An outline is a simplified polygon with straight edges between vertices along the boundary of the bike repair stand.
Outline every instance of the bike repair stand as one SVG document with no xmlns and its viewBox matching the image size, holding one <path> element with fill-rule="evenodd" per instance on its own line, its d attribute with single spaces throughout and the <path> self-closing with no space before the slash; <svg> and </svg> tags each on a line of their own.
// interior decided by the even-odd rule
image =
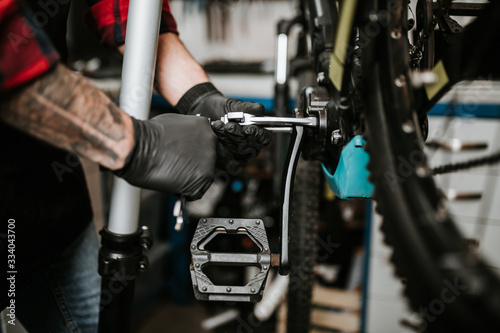
<svg viewBox="0 0 500 333">
<path fill-rule="evenodd" d="M 99 324 L 99 333 L 125 333 L 130 332 L 135 282 L 138 273 L 147 269 L 148 263 L 145 253 L 152 245 L 152 238 L 146 227 L 140 229 L 138 225 L 141 189 L 129 185 L 125 180 L 115 177 L 113 185 L 109 221 L 108 225 L 101 232 L 102 237 L 99 258 L 99 273 L 102 277 L 101 298 Z M 126 43 L 123 62 L 119 106 L 130 115 L 141 120 L 148 120 L 151 101 L 162 5 L 162 0 L 130 0 L 127 26 Z"/>
</svg>

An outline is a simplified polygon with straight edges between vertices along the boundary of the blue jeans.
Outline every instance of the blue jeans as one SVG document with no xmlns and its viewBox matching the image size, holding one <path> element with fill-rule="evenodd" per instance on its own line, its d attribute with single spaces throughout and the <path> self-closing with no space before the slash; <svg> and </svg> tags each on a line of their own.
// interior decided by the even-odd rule
<svg viewBox="0 0 500 333">
<path fill-rule="evenodd" d="M 98 257 L 99 243 L 94 223 L 90 223 L 83 233 L 46 268 L 38 274 L 25 290 L 16 297 L 16 315 L 29 332 L 54 333 L 65 333 L 69 332 L 94 333 L 98 331 L 98 325 L 101 279 L 97 271 L 98 267 Z"/>
</svg>

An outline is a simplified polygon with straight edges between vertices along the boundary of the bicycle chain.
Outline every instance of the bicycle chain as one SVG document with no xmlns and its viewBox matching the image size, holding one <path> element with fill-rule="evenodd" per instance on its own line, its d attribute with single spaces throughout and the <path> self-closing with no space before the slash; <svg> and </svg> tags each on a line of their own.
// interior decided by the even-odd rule
<svg viewBox="0 0 500 333">
<path fill-rule="evenodd" d="M 500 162 L 500 151 L 493 154 L 475 159 L 470 159 L 472 160 L 462 162 L 446 164 L 438 167 L 433 168 L 432 171 L 433 175 L 449 173 L 461 170 L 464 170 L 485 165 L 490 165 L 495 164 Z"/>
<path fill-rule="evenodd" d="M 421 37 L 416 42 L 411 48 L 409 52 L 410 56 L 410 59 L 412 59 L 417 51 L 420 52 L 422 47 L 427 41 L 430 37 L 434 31 L 437 25 L 439 20 L 446 14 L 448 10 L 451 5 L 451 1 L 448 0 L 443 2 L 438 0 L 437 3 L 437 10 L 435 10 L 435 15 L 433 15 L 433 18 L 429 25 L 423 29 Z"/>
<path fill-rule="evenodd" d="M 424 29 L 421 39 L 420 37 L 415 44 L 411 48 L 409 52 L 410 56 L 410 58 L 414 58 L 413 57 L 417 51 L 421 53 L 421 49 L 424 44 L 430 37 L 438 22 L 438 21 L 435 17 L 429 25 L 429 26 L 425 27 L 428 29 Z"/>
</svg>

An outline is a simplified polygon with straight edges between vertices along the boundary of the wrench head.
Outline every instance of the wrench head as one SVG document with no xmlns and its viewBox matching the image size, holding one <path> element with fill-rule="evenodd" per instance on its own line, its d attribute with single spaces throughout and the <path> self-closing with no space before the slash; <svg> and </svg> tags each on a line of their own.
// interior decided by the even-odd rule
<svg viewBox="0 0 500 333">
<path fill-rule="evenodd" d="M 243 112 L 230 112 L 225 115 L 225 119 L 229 122 L 230 121 L 241 123 L 245 121 L 245 113 Z"/>
</svg>

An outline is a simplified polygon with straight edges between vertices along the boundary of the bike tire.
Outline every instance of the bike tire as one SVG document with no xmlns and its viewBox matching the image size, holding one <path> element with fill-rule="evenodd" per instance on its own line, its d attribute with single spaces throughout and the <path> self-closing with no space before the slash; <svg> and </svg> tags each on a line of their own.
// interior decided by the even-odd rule
<svg viewBox="0 0 500 333">
<path fill-rule="evenodd" d="M 404 290 L 412 309 L 422 317 L 419 332 L 497 332 L 500 326 L 500 280 L 493 270 L 479 257 L 469 250 L 463 237 L 444 208 L 443 199 L 435 184 L 423 150 L 422 137 L 419 129 L 417 117 L 412 107 L 412 88 L 410 84 L 407 43 L 404 19 L 392 15 L 387 25 L 381 27 L 381 31 L 363 51 L 362 59 L 364 92 L 366 104 L 371 106 L 365 111 L 367 150 L 371 157 L 367 167 L 370 171 L 370 181 L 375 184 L 374 197 L 377 203 L 377 210 L 383 217 L 382 230 L 386 241 L 394 250 L 391 258 L 397 275 L 404 279 Z M 381 0 L 373 2 L 378 10 L 387 12 L 400 6 L 403 13 L 406 7 L 403 0 L 386 1 Z"/>
<path fill-rule="evenodd" d="M 309 332 L 310 320 L 312 291 L 315 279 L 314 272 L 316 248 L 317 226 L 319 215 L 319 204 L 321 193 L 321 183 L 320 164 L 316 161 L 307 161 L 300 158 L 297 168 L 294 185 L 293 202 L 293 212 L 289 227 L 290 231 L 290 255 L 291 265 L 290 280 L 287 299 L 287 333 L 305 333 Z"/>
</svg>

